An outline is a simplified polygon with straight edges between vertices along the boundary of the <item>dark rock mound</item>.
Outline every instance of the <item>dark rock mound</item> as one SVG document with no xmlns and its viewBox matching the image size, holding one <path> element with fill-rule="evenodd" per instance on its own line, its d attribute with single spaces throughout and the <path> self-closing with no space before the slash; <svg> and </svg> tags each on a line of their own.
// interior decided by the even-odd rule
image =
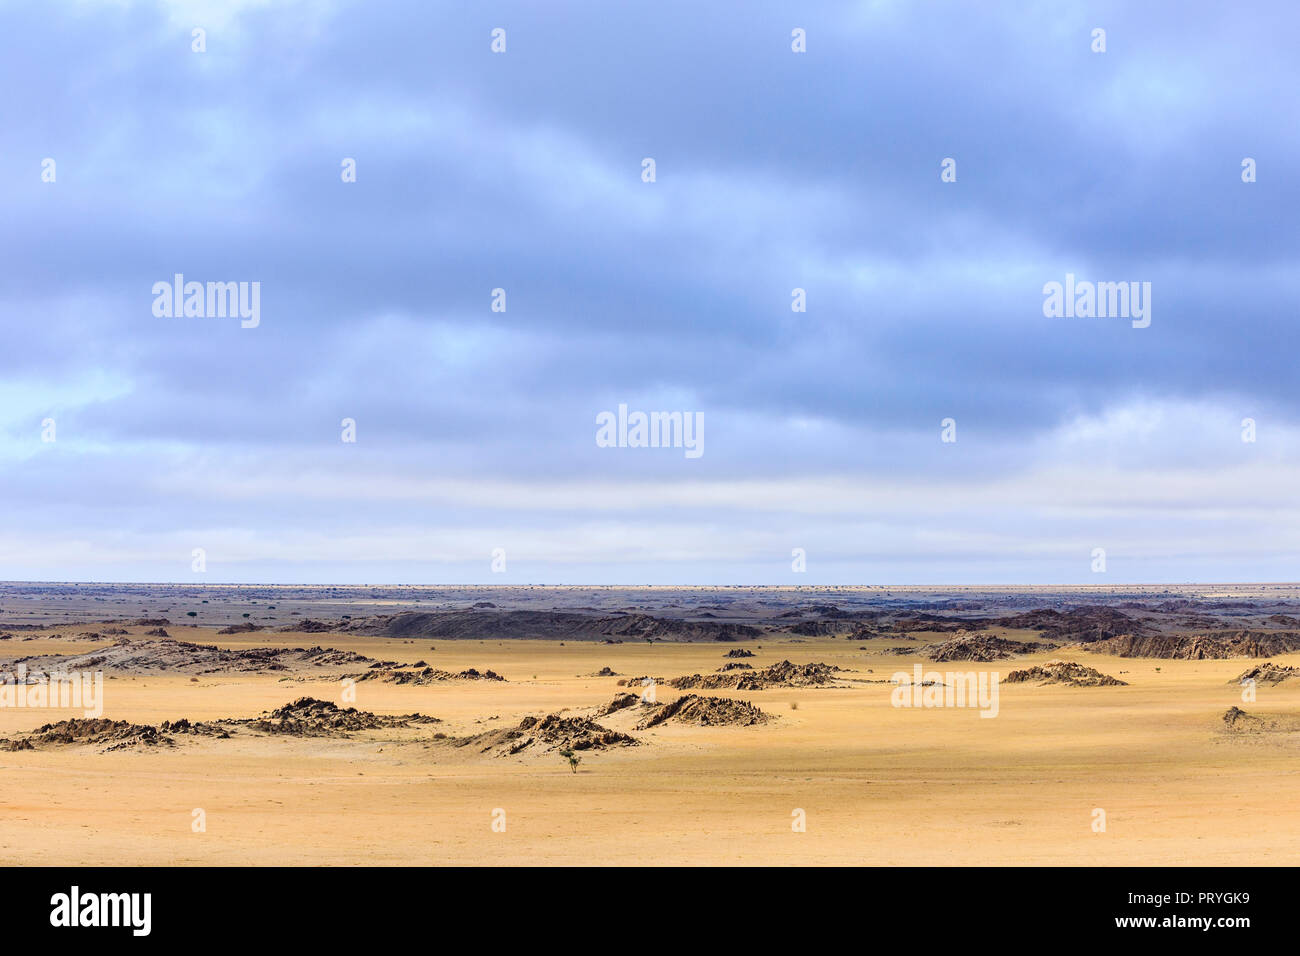
<svg viewBox="0 0 1300 956">
<path fill-rule="evenodd" d="M 1083 606 L 1062 612 L 1051 609 L 1042 609 L 995 620 L 1000 627 L 1041 630 L 1044 638 L 1051 641 L 1087 643 L 1127 635 L 1141 634 L 1148 629 L 1140 620 L 1113 608 L 1102 606 Z"/>
<path fill-rule="evenodd" d="M 165 721 L 160 725 L 159 730 L 164 733 L 198 736 L 209 736 L 221 739 L 226 739 L 230 737 L 229 731 L 219 723 L 197 722 L 191 722 L 187 719 L 182 718 L 175 721 Z"/>
<path fill-rule="evenodd" d="M 353 732 L 375 729 L 408 727 L 412 723 L 436 723 L 438 719 L 419 714 L 391 717 L 360 711 L 355 708 L 340 708 L 331 702 L 308 697 L 304 697 L 252 720 L 231 722 L 245 724 L 251 729 L 266 733 L 308 737 L 331 736 L 345 736 Z"/>
<path fill-rule="evenodd" d="M 704 675 L 697 674 L 679 677 L 669 680 L 668 685 L 677 689 L 714 689 L 763 690 L 775 687 L 803 687 L 835 684 L 840 668 L 822 663 L 794 664 L 786 660 L 763 669 L 740 673 L 733 672 Z"/>
<path fill-rule="evenodd" d="M 898 617 L 880 628 L 885 633 L 907 634 L 913 632 L 954 633 L 982 630 L 988 626 L 985 620 L 955 619 L 932 613 L 910 613 Z"/>
<path fill-rule="evenodd" d="M 1055 645 L 1033 642 L 1020 642 L 984 635 L 966 635 L 928 646 L 924 652 L 925 656 L 937 662 L 967 661 L 984 663 L 1011 658 L 1014 654 L 1030 653 L 1041 650 L 1054 648 Z"/>
<path fill-rule="evenodd" d="M 652 684 L 663 684 L 667 683 L 667 679 L 663 677 L 651 677 L 647 675 L 618 679 L 617 686 L 642 687 Z"/>
<path fill-rule="evenodd" d="M 1290 632 L 1242 631 L 1231 634 L 1199 635 L 1154 635 L 1148 636 L 1126 635 L 1084 645 L 1088 650 L 1123 657 L 1139 657 L 1192 660 L 1244 658 L 1265 658 L 1300 650 L 1300 634 Z"/>
<path fill-rule="evenodd" d="M 526 752 L 541 753 L 570 749 L 576 751 L 602 750 L 611 748 L 638 745 L 639 741 L 629 735 L 606 728 L 587 717 L 567 717 L 556 714 L 551 714 L 544 717 L 526 717 L 514 728 L 486 733 L 454 741 L 459 747 L 474 746 L 482 753 L 494 753 L 498 756 L 511 756 Z"/>
<path fill-rule="evenodd" d="M 1230 683 L 1243 684 L 1250 680 L 1258 684 L 1278 684 L 1290 680 L 1300 679 L 1300 668 L 1274 664 L 1270 660 L 1248 669 Z"/>
<path fill-rule="evenodd" d="M 32 673 L 55 671 L 100 670 L 127 672 L 171 672 L 201 674 L 278 672 L 297 667 L 322 667 L 369 665 L 372 659 L 351 652 L 328 648 L 255 648 L 232 650 L 170 639 L 147 641 L 121 639 L 108 647 L 84 654 L 68 656 L 57 655 L 19 658 L 11 663 L 24 663 Z"/>
<path fill-rule="evenodd" d="M 154 747 L 172 745 L 171 739 L 151 725 L 138 725 L 123 721 L 116 721 L 100 718 L 74 719 L 41 726 L 26 736 L 11 740 L 0 740 L 0 750 L 9 751 L 32 750 L 53 746 L 83 745 L 101 747 L 103 752 L 132 748 Z"/>
<path fill-rule="evenodd" d="M 336 624 L 312 619 L 304 619 L 304 620 L 281 627 L 277 630 L 283 633 L 293 632 L 298 633 L 324 633 L 341 629 Z"/>
<path fill-rule="evenodd" d="M 1119 686 L 1128 686 L 1125 682 L 1078 663 L 1061 660 L 1052 660 L 1043 665 L 1010 672 L 1003 680 L 1008 683 L 1018 683 L 1059 684 L 1078 687 Z"/>
<path fill-rule="evenodd" d="M 811 620 L 799 622 L 788 626 L 783 630 L 789 633 L 801 636 L 815 637 L 822 636 L 833 636 L 849 631 L 852 626 L 842 621 L 830 620 Z"/>
<path fill-rule="evenodd" d="M 842 609 L 836 605 L 832 604 L 814 604 L 805 609 L 801 609 L 798 613 L 809 613 L 817 615 L 824 618 L 837 619 L 846 619 L 854 616 L 853 613 Z"/>
<path fill-rule="evenodd" d="M 348 676 L 360 681 L 381 679 L 385 682 L 403 685 L 425 686 L 446 681 L 467 680 L 505 681 L 505 678 L 490 670 L 480 672 L 472 668 L 455 673 L 428 666 L 422 668 L 410 669 L 383 669 L 371 670 L 361 674 Z"/>
<path fill-rule="evenodd" d="M 1222 719 L 1226 727 L 1231 730 L 1252 729 L 1257 729 L 1261 723 L 1260 719 L 1233 705 L 1223 715 Z"/>
<path fill-rule="evenodd" d="M 1222 716 L 1223 728 L 1226 732 L 1237 734 L 1276 734 L 1289 735 L 1300 731 L 1300 717 L 1293 715 L 1280 715 L 1258 716 L 1232 706 Z"/>
<path fill-rule="evenodd" d="M 391 615 L 380 615 L 349 623 L 344 629 L 354 633 L 395 638 L 496 639 L 546 639 L 601 640 L 611 638 L 679 641 L 748 639 L 762 636 L 759 628 L 741 624 L 721 622 L 696 622 L 654 617 L 643 613 L 621 614 L 606 616 L 560 611 L 494 610 L 484 609 L 453 611 L 409 611 Z"/>
<path fill-rule="evenodd" d="M 681 697 L 657 709 L 655 713 L 641 721 L 636 728 L 642 730 L 670 722 L 702 726 L 748 726 L 762 724 L 773 718 L 748 702 L 732 699 L 689 694 Z"/>
<path fill-rule="evenodd" d="M 629 693 L 618 694 L 608 703 L 602 706 L 597 712 L 596 717 L 607 716 L 613 713 L 635 706 L 639 703 L 640 699 L 638 695 Z"/>
</svg>

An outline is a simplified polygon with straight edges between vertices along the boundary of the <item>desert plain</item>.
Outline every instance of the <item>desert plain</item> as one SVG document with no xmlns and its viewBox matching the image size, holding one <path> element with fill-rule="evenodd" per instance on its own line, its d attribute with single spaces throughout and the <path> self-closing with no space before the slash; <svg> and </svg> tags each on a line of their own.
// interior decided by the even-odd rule
<svg viewBox="0 0 1300 956">
<path fill-rule="evenodd" d="M 0 585 L 0 675 L 50 673 L 58 662 L 103 673 L 101 719 L 86 724 L 81 708 L 0 706 L 0 861 L 7 865 L 558 865 L 789 864 L 1110 866 L 1291 864 L 1300 857 L 1300 586 L 1259 585 L 1104 588 L 448 588 L 23 584 Z M 972 672 L 1000 675 L 995 718 L 972 706 L 896 707 L 918 663 L 926 681 Z"/>
</svg>

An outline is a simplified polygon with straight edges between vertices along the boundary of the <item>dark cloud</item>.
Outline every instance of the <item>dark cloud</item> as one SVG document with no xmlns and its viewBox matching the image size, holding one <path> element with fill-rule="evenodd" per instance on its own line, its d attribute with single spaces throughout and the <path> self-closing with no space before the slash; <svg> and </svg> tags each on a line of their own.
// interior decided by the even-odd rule
<svg viewBox="0 0 1300 956">
<path fill-rule="evenodd" d="M 100 6 L 63 3 L 0 10 L 5 234 L 0 299 L 8 334 L 0 365 L 10 412 L 1 416 L 0 493 L 59 497 L 46 527 L 58 541 L 105 541 L 102 566 L 157 572 L 158 535 L 245 529 L 244 574 L 266 573 L 309 530 L 489 528 L 501 522 L 553 535 L 559 564 L 617 563 L 660 581 L 715 574 L 661 544 L 681 520 L 739 576 L 754 558 L 753 522 L 766 521 L 779 554 L 810 520 L 749 502 L 743 482 L 862 481 L 934 481 L 943 500 L 1078 461 L 1081 446 L 1062 439 L 1081 421 L 1103 423 L 1083 444 L 1131 469 L 1215 469 L 1242 416 L 1261 415 L 1276 449 L 1299 410 L 1293 380 L 1297 176 L 1296 69 L 1288 42 L 1300 15 L 1285 6 L 1254 15 L 1215 4 L 1054 4 L 994 11 L 965 4 L 839 3 L 804 11 L 783 4 L 497 5 L 488 10 L 447 3 L 216 4 L 205 14 L 147 2 Z M 892 553 L 908 580 L 978 579 L 981 565 L 1058 578 L 1092 530 L 1083 519 L 1018 527 L 1012 498 L 972 500 L 959 522 L 922 502 L 847 498 L 844 513 L 890 525 L 884 557 L 824 535 L 840 575 L 886 573 Z M 622 553 L 608 511 L 482 500 L 432 503 L 376 491 L 389 476 L 535 484 L 731 483 L 738 509 L 627 500 Z M 594 447 L 594 415 L 619 403 L 705 412 L 707 452 L 701 460 Z M 1065 276 L 1153 283 L 1152 327 L 1135 331 L 1122 319 L 1044 319 L 1041 286 Z M 179 271 L 189 279 L 261 281 L 262 326 L 247 331 L 230 319 L 155 318 L 150 287 Z M 201 472 L 308 483 L 342 466 L 354 481 L 345 499 L 252 492 L 231 503 L 180 478 Z M 1118 424 L 1135 407 L 1188 435 L 1160 443 Z M 1206 530 L 1201 577 L 1236 576 L 1211 544 L 1231 534 Z M 42 447 L 37 426 L 50 413 L 59 419 L 60 443 Z M 0 574 L 29 577 L 17 538 Z M 362 442 L 338 448 L 341 418 L 357 419 Z M 1051 559 L 1016 563 L 1037 532 Z M 191 27 L 207 27 L 208 53 L 189 52 Z M 116 521 L 136 540 L 128 549 L 103 537 Z M 958 445 L 937 440 L 945 417 L 959 420 Z M 508 53 L 489 53 L 489 32 L 507 28 Z M 808 30 L 808 54 L 789 52 L 794 26 Z M 40 160 L 57 159 L 57 184 L 39 182 Z M 339 182 L 342 158 L 357 159 L 358 183 Z M 1244 156 L 1259 161 L 1258 183 L 1240 182 Z M 942 158 L 957 159 L 958 182 L 939 182 Z M 658 182 L 639 181 L 644 156 L 657 159 Z M 807 289 L 808 312 L 790 312 L 792 288 Z M 1090 52 L 1089 32 L 1107 29 L 1107 53 Z M 356 561 L 385 560 L 381 535 Z M 496 287 L 507 289 L 508 311 L 488 309 Z"/>
</svg>

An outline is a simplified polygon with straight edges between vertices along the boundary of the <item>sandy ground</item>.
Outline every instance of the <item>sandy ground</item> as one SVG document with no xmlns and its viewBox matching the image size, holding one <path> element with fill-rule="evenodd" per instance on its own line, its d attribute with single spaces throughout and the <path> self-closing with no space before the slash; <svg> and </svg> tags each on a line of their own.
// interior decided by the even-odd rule
<svg viewBox="0 0 1300 956">
<path fill-rule="evenodd" d="M 445 721 L 401 739 L 202 739 L 165 751 L 100 753 L 84 748 L 0 754 L 0 864 L 242 864 L 1039 864 L 1059 865 L 1290 864 L 1300 855 L 1300 756 L 1295 739 L 1243 739 L 1224 734 L 1220 717 L 1234 703 L 1256 714 L 1300 713 L 1300 686 L 1259 687 L 1257 703 L 1245 704 L 1232 680 L 1249 662 L 1128 660 L 1082 652 L 1053 652 L 992 664 L 926 664 L 926 671 L 1010 670 L 1064 655 L 1130 682 L 1128 687 L 1079 688 L 1001 685 L 999 717 L 982 720 L 975 709 L 895 709 L 889 684 L 719 693 L 748 700 L 779 718 L 768 725 L 743 728 L 662 727 L 637 733 L 648 745 L 587 755 L 574 775 L 560 757 L 490 758 L 423 742 L 434 730 L 459 736 L 514 724 L 523 716 L 601 705 L 615 695 L 617 678 L 581 677 L 608 665 L 621 675 L 710 673 L 721 666 L 728 644 L 603 644 L 519 641 L 407 642 L 326 634 L 223 637 L 203 628 L 172 628 L 173 637 L 229 647 L 324 645 L 452 670 L 492 668 L 509 682 L 453 682 L 427 687 L 358 683 L 356 706 L 381 714 L 426 713 Z M 253 716 L 304 694 L 340 702 L 338 681 L 297 682 L 270 675 L 202 676 L 105 677 L 106 717 L 142 722 Z M 898 641 L 807 640 L 763 641 L 752 664 L 821 661 L 852 669 L 851 677 L 884 680 L 920 659 L 882 655 Z M 79 712 L 0 708 L 0 736 L 11 736 Z M 68 640 L 5 642 L 0 654 L 80 653 L 96 645 Z M 206 832 L 191 831 L 194 808 L 206 813 Z M 1094 808 L 1106 812 L 1106 832 L 1093 832 Z M 806 832 L 791 830 L 794 810 L 806 812 Z M 505 811 L 505 832 L 491 828 L 496 809 Z"/>
</svg>

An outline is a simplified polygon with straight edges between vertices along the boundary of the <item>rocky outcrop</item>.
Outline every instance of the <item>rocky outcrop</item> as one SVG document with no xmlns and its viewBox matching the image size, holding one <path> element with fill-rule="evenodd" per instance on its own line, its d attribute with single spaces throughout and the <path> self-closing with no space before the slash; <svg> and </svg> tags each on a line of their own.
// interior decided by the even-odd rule
<svg viewBox="0 0 1300 956">
<path fill-rule="evenodd" d="M 670 703 L 665 704 L 638 724 L 638 729 L 647 729 L 667 723 L 674 723 L 701 726 L 751 726 L 765 723 L 773 718 L 748 702 L 733 699 L 690 694 L 680 697 Z"/>
<path fill-rule="evenodd" d="M 1043 665 L 1010 672 L 1002 681 L 1009 683 L 1059 684 L 1078 687 L 1127 686 L 1125 682 L 1084 665 L 1062 660 L 1052 660 Z"/>
<path fill-rule="evenodd" d="M 1300 649 L 1300 634 L 1290 632 L 1242 631 L 1231 634 L 1199 635 L 1126 635 L 1083 645 L 1087 650 L 1123 657 L 1138 657 L 1191 660 L 1245 658 L 1266 658 Z"/>
</svg>

